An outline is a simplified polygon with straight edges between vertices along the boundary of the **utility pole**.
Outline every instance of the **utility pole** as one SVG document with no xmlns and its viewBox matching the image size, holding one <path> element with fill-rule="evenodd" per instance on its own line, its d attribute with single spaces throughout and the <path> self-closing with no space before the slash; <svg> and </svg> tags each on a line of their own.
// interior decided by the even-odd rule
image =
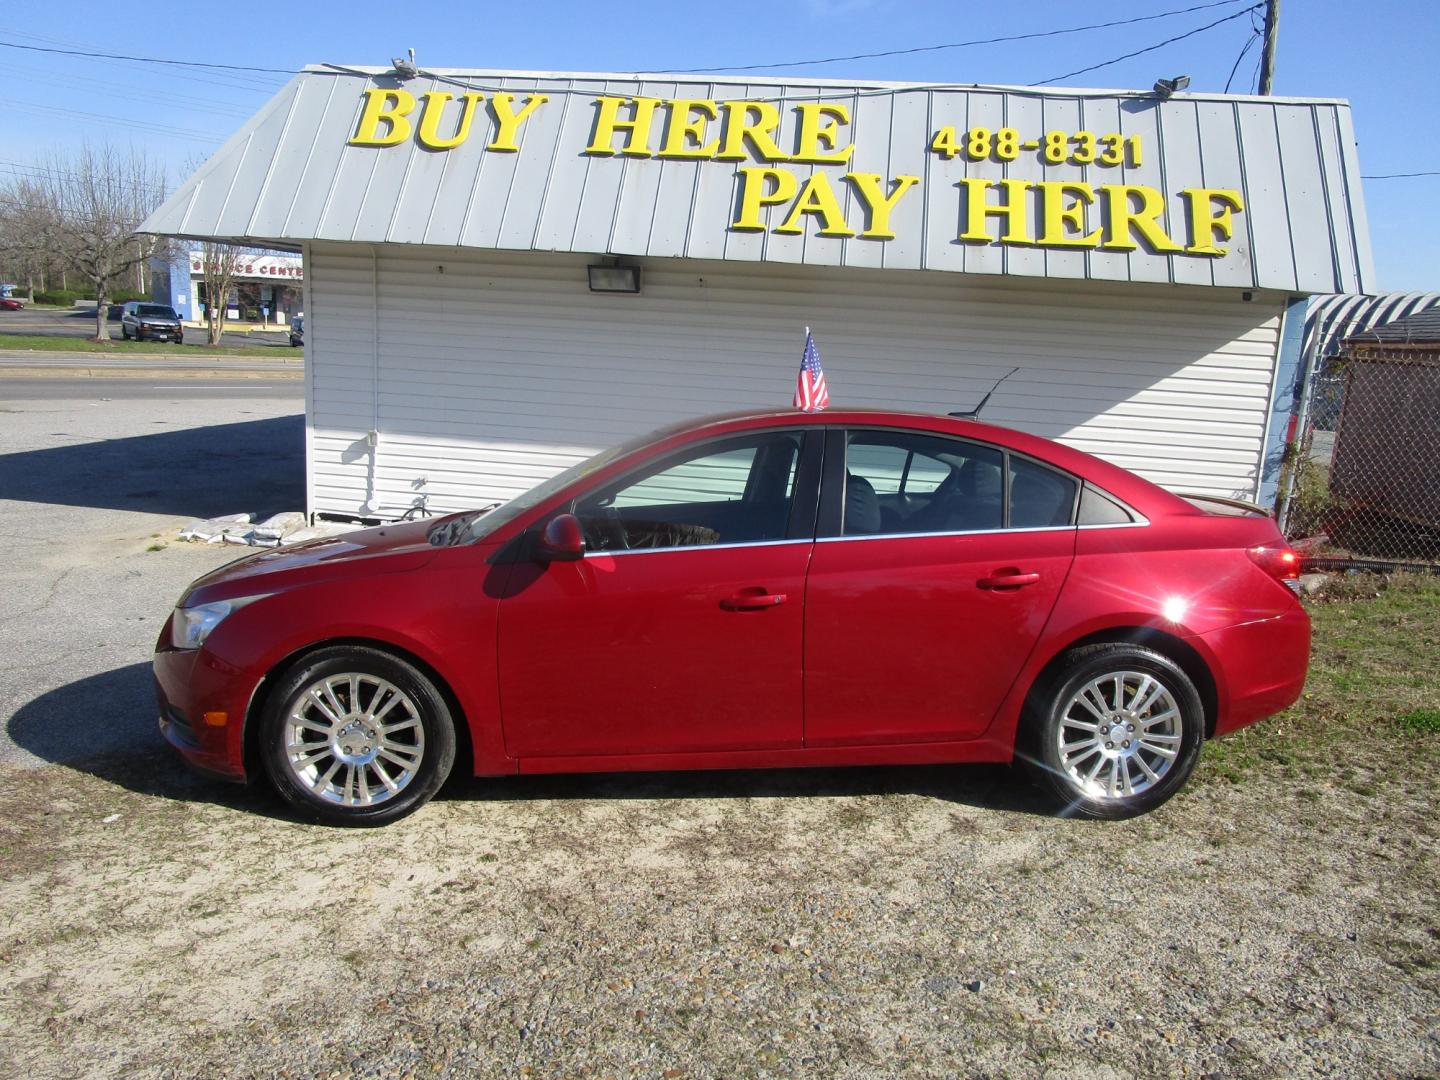
<svg viewBox="0 0 1440 1080">
<path fill-rule="evenodd" d="M 1262 58 L 1258 91 L 1260 95 L 1271 95 L 1274 75 L 1276 46 L 1277 42 L 1280 0 L 1267 0 L 1262 52 Z"/>
</svg>

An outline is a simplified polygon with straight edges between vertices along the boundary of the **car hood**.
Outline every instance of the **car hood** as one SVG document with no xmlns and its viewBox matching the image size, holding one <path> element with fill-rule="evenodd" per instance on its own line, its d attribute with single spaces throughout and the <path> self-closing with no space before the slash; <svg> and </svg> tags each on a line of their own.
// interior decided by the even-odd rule
<svg viewBox="0 0 1440 1080">
<path fill-rule="evenodd" d="M 254 553 L 214 570 L 193 582 L 181 602 L 183 606 L 276 592 L 298 586 L 383 573 L 395 573 L 418 569 L 433 560 L 437 549 L 430 544 L 426 536 L 433 522 L 422 521 L 371 528 Z"/>
</svg>

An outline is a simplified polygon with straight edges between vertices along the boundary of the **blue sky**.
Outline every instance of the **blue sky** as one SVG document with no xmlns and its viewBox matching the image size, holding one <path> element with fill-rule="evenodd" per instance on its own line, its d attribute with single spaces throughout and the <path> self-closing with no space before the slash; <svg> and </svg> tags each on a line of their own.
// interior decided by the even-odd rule
<svg viewBox="0 0 1440 1080">
<path fill-rule="evenodd" d="M 1206 0 L 1031 0 L 1024 4 L 904 0 L 728 0 L 724 2 L 526 3 L 297 0 L 278 5 L 169 3 L 155 0 L 129 13 L 113 4 L 75 0 L 57 7 L 11 4 L 0 27 L 0 41 L 278 68 L 321 62 L 379 64 L 413 46 L 421 65 L 526 69 L 628 71 L 761 64 L 912 47 L 1109 21 L 1186 7 Z M 87 140 L 143 145 L 171 167 L 173 181 L 233 131 L 284 82 L 284 76 L 181 69 L 0 49 L 13 75 L 0 110 L 0 176 Z M 1433 0 L 1284 0 L 1275 93 L 1351 100 L 1363 174 L 1440 170 L 1440 129 L 1431 79 L 1440 50 L 1440 2 Z M 1244 3 L 1150 22 L 1042 40 L 774 70 L 786 76 L 1030 84 L 1156 43 L 1224 16 Z M 1440 290 L 1440 176 L 1366 181 L 1365 192 L 1380 290 Z M 1159 76 L 1190 74 L 1193 90 L 1222 90 L 1250 30 L 1244 17 L 1134 59 L 1061 83 L 1089 87 L 1147 88 Z M 1240 64 L 1232 90 L 1252 90 L 1259 43 Z"/>
</svg>

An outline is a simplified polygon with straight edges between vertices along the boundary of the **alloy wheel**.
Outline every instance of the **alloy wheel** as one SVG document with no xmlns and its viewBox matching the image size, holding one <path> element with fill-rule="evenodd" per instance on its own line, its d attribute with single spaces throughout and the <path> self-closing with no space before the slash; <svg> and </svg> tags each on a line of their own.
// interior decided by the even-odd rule
<svg viewBox="0 0 1440 1080">
<path fill-rule="evenodd" d="M 1153 674 L 1127 670 L 1106 673 L 1086 681 L 1064 705 L 1056 731 L 1058 756 L 1063 769 L 1077 789 L 1088 798 L 1110 800 L 1127 798 L 1155 788 L 1171 770 L 1180 754 L 1184 734 L 1182 712 L 1172 691 Z"/>
<path fill-rule="evenodd" d="M 315 797 L 343 807 L 371 807 L 394 799 L 416 778 L 426 752 L 424 727 L 415 700 L 393 683 L 369 673 L 347 672 L 325 676 L 306 687 L 292 699 L 284 723 L 285 759 L 294 778 Z"/>
</svg>

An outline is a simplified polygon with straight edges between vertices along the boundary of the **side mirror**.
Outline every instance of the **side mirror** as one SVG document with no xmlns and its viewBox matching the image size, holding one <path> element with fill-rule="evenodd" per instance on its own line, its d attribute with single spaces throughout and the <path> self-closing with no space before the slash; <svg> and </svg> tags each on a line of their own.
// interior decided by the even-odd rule
<svg viewBox="0 0 1440 1080">
<path fill-rule="evenodd" d="M 585 552 L 585 542 L 582 527 L 578 518 L 572 514 L 561 514 L 550 520 L 544 529 L 539 547 L 539 556 L 544 561 L 573 561 L 582 558 Z"/>
</svg>

